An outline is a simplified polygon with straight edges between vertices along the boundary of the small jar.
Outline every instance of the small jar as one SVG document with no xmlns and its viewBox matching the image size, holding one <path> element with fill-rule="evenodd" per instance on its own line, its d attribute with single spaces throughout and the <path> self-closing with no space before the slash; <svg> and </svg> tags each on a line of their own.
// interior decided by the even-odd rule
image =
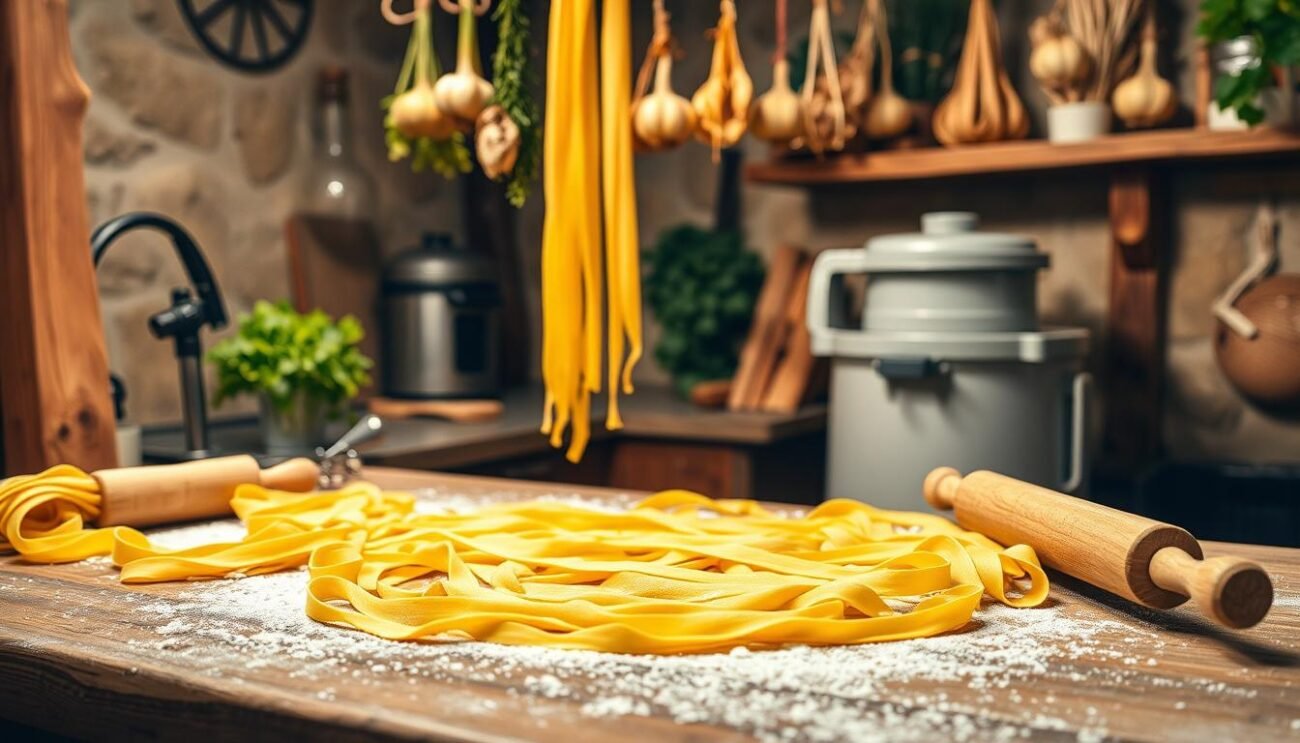
<svg viewBox="0 0 1300 743">
<path fill-rule="evenodd" d="M 1217 43 L 1211 49 L 1212 66 L 1215 79 L 1234 76 L 1259 66 L 1261 62 L 1256 41 L 1253 36 L 1241 36 Z M 1262 91 L 1255 103 L 1264 110 L 1264 123 L 1273 126 L 1287 126 L 1295 121 L 1294 79 L 1290 69 L 1283 69 L 1283 86 Z M 1224 110 L 1212 99 L 1207 112 L 1207 126 L 1212 130 L 1227 131 L 1248 129 L 1249 125 L 1239 118 L 1235 110 Z"/>
</svg>

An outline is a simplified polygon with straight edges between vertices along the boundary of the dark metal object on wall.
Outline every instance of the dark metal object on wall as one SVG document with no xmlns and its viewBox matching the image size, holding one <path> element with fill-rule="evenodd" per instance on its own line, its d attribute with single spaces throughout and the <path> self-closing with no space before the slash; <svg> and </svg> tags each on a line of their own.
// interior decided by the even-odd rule
<svg viewBox="0 0 1300 743">
<path fill-rule="evenodd" d="M 205 50 L 218 61 L 241 72 L 259 74 L 271 72 L 286 64 L 298 51 L 307 38 L 313 15 L 314 0 L 178 0 L 178 4 L 187 25 Z"/>
</svg>

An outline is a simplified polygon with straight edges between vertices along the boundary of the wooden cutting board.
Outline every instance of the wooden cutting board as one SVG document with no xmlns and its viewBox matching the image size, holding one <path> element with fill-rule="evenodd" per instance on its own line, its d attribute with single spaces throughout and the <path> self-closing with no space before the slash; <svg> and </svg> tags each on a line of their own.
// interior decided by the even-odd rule
<svg viewBox="0 0 1300 743">
<path fill-rule="evenodd" d="M 757 301 L 750 330 L 741 352 L 739 363 L 728 400 L 728 409 L 735 411 L 753 411 L 758 410 L 777 363 L 788 332 L 787 311 L 789 299 L 806 258 L 801 251 L 791 246 L 780 246 L 774 255 L 769 266 L 767 275 Z"/>
<path fill-rule="evenodd" d="M 287 219 L 285 230 L 290 266 L 292 301 L 299 312 L 321 309 L 334 318 L 349 315 L 356 316 L 365 333 L 360 350 L 375 362 L 370 375 L 376 387 L 382 378 L 382 330 L 379 297 L 382 260 L 381 244 L 375 226 L 369 221 L 296 214 Z"/>
<path fill-rule="evenodd" d="M 797 274 L 787 302 L 784 318 L 784 343 L 781 357 L 763 394 L 760 409 L 766 412 L 793 413 L 805 399 L 816 367 L 816 360 L 812 354 L 810 333 L 806 324 L 809 282 L 813 264 L 812 260 L 804 260 Z"/>
</svg>

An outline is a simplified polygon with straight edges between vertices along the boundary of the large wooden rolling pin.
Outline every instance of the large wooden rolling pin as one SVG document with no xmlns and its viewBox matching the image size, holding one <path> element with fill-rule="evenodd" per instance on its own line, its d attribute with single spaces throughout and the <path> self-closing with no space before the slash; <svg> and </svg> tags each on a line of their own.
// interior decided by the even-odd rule
<svg viewBox="0 0 1300 743">
<path fill-rule="evenodd" d="M 1231 628 L 1255 626 L 1267 613 L 1273 601 L 1272 581 L 1260 566 L 1242 558 L 1226 556 L 1204 559 L 1200 544 L 1187 530 L 1056 492 L 992 472 L 978 471 L 963 477 L 955 469 L 944 467 L 933 470 L 924 481 L 924 497 L 936 510 L 954 509 L 958 524 L 1005 544 L 1025 543 L 1034 549 L 1045 565 L 1143 605 L 1159 609 L 1171 609 L 1192 598 L 1202 613 Z"/>
<path fill-rule="evenodd" d="M 140 527 L 226 515 L 230 515 L 230 501 L 238 485 L 258 484 L 271 489 L 304 492 L 316 487 L 320 470 L 316 463 L 307 458 L 295 458 L 263 470 L 251 455 L 237 455 L 168 465 L 154 465 L 102 470 L 91 473 L 100 485 L 101 511 L 97 522 L 99 526 L 125 525 Z"/>
</svg>

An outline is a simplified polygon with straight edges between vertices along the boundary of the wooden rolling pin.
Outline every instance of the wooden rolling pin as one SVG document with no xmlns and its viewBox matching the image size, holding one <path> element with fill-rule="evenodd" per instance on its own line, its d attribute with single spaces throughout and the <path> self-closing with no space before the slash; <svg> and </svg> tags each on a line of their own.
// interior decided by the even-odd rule
<svg viewBox="0 0 1300 743">
<path fill-rule="evenodd" d="M 1025 543 L 1033 548 L 1046 565 L 1150 608 L 1171 609 L 1192 598 L 1202 613 L 1231 628 L 1245 628 L 1257 624 L 1267 613 L 1274 599 L 1270 576 L 1258 565 L 1242 558 L 1226 556 L 1204 559 L 1200 543 L 1184 529 L 1079 499 L 988 471 L 976 471 L 963 478 L 954 468 L 943 467 L 934 470 L 924 479 L 924 496 L 929 504 L 939 510 L 954 509 L 958 524 L 1005 544 Z"/>
<path fill-rule="evenodd" d="M 102 498 L 98 526 L 126 525 L 140 527 L 226 515 L 230 515 L 230 501 L 237 486 L 244 484 L 258 484 L 271 489 L 305 492 L 315 489 L 320 470 L 316 463 L 306 458 L 295 458 L 263 470 L 251 455 L 238 455 L 167 465 L 153 465 L 102 470 L 90 474 L 98 481 Z"/>
</svg>

